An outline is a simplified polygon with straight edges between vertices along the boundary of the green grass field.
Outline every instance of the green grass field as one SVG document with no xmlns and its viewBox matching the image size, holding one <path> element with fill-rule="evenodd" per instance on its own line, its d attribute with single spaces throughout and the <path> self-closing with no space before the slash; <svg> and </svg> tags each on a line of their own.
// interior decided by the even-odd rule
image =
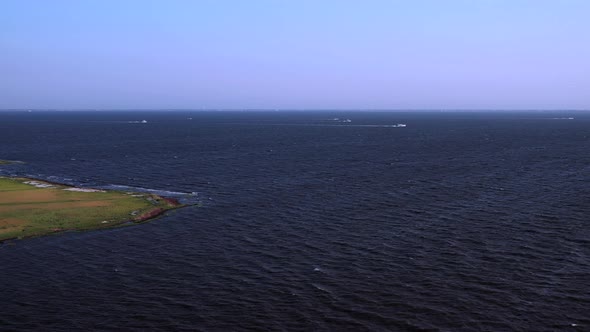
<svg viewBox="0 0 590 332">
<path fill-rule="evenodd" d="M 155 195 L 112 191 L 98 192 L 88 192 L 68 191 L 73 188 L 64 185 L 50 184 L 35 180 L 39 183 L 52 186 L 48 188 L 39 188 L 33 185 L 24 183 L 32 179 L 0 177 L 0 241 L 15 238 L 38 236 L 69 230 L 86 230 L 104 228 L 117 226 L 129 221 L 139 222 L 148 219 L 161 212 L 176 207 L 174 203 Z"/>
</svg>

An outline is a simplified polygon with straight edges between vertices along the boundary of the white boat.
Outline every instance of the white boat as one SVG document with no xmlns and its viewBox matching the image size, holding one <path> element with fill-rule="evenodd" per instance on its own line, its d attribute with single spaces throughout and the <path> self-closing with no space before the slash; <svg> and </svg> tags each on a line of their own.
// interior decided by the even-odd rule
<svg viewBox="0 0 590 332">
<path fill-rule="evenodd" d="M 407 124 L 399 123 L 397 124 L 391 126 L 393 127 L 407 127 Z"/>
</svg>

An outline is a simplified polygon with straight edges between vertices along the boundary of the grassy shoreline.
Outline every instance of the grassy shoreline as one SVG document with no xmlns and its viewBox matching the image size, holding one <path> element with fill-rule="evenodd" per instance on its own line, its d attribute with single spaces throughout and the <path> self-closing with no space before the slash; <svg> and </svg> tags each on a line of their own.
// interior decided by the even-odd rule
<svg viewBox="0 0 590 332">
<path fill-rule="evenodd" d="M 19 161 L 5 160 L 0 159 L 0 165 L 5 165 L 17 163 L 23 163 Z"/>
<path fill-rule="evenodd" d="M 0 243 L 8 240 L 35 237 L 68 231 L 82 231 L 117 227 L 132 223 L 141 223 L 157 217 L 170 210 L 184 206 L 176 200 L 152 194 L 101 190 L 75 187 L 48 181 L 29 178 L 0 177 Z"/>
</svg>

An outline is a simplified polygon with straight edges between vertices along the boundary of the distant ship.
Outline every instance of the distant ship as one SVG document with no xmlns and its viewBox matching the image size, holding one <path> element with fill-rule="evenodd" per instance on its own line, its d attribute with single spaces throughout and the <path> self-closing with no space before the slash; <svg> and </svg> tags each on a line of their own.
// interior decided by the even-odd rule
<svg viewBox="0 0 590 332">
<path fill-rule="evenodd" d="M 399 123 L 397 124 L 390 126 L 392 127 L 407 127 L 407 124 Z"/>
</svg>

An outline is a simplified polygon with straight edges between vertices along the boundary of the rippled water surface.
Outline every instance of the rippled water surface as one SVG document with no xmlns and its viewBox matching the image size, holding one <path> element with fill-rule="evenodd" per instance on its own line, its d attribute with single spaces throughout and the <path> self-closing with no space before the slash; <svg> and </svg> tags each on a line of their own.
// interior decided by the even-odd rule
<svg viewBox="0 0 590 332">
<path fill-rule="evenodd" d="M 0 168 L 0 175 L 25 175 L 78 185 L 116 188 L 120 186 L 184 193 L 197 193 L 202 206 L 181 209 L 142 225 L 100 231 L 64 234 L 0 244 L 0 330 L 184 330 L 225 331 L 235 330 L 430 331 L 589 331 L 590 323 L 590 114 L 568 112 L 502 113 L 218 112 L 136 112 L 0 112 L 0 158 L 27 162 Z M 398 123 L 408 124 L 405 128 L 390 127 Z"/>
</svg>

